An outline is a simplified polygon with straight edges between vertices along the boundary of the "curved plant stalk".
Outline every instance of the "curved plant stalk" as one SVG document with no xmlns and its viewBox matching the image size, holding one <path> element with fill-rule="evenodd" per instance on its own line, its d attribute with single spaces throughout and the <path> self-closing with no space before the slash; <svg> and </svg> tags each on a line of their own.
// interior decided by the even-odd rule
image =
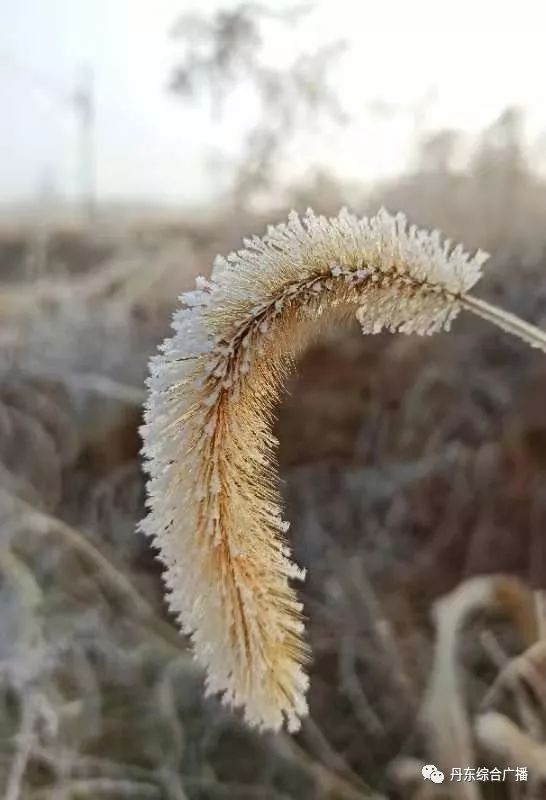
<svg viewBox="0 0 546 800">
<path fill-rule="evenodd" d="M 164 566 L 168 600 L 184 631 L 190 635 L 195 656 L 207 672 L 207 693 L 223 693 L 224 703 L 243 707 L 248 724 L 278 730 L 286 720 L 289 730 L 296 730 L 307 709 L 305 698 L 308 682 L 304 669 L 309 653 L 303 641 L 302 607 L 289 580 L 304 578 L 304 572 L 293 563 L 284 537 L 289 524 L 282 520 L 275 459 L 276 442 L 271 432 L 275 404 L 294 357 L 326 322 L 356 314 L 364 333 L 393 332 L 429 334 L 448 328 L 463 306 L 536 346 L 546 350 L 546 334 L 466 294 L 479 278 L 486 253 L 470 256 L 438 234 L 407 227 L 404 215 L 391 216 L 383 210 L 374 218 L 358 219 L 344 210 L 335 218 L 316 217 L 310 210 L 302 220 L 293 212 L 287 223 L 268 228 L 266 236 L 245 241 L 245 249 L 215 261 L 211 282 L 199 277 L 196 290 L 183 295 L 173 322 L 174 335 L 161 345 L 159 354 L 152 359 L 143 435 L 149 513 L 141 528 L 152 537 Z"/>
<path fill-rule="evenodd" d="M 542 743 L 536 742 L 528 733 L 523 731 L 513 721 L 503 714 L 493 711 L 489 711 L 478 717 L 476 724 L 476 734 L 479 741 L 484 747 L 496 757 L 501 757 L 507 765 L 515 765 L 529 769 L 534 779 L 541 781 L 546 780 L 546 746 Z"/>
<path fill-rule="evenodd" d="M 433 614 L 436 630 L 433 660 L 430 677 L 419 716 L 419 721 L 428 742 L 428 757 L 446 773 L 462 764 L 470 768 L 474 767 L 476 754 L 473 739 L 473 722 L 466 707 L 463 670 L 460 661 L 461 642 L 465 624 L 477 611 L 492 610 L 501 611 L 510 618 L 524 641 L 535 642 L 537 634 L 537 623 L 532 592 L 517 579 L 507 575 L 495 574 L 469 578 L 447 594 L 436 600 L 433 606 Z M 499 685 L 517 670 L 524 656 L 519 656 L 506 667 L 487 693 L 482 703 L 485 707 L 495 694 Z M 482 795 L 474 783 L 466 782 L 460 788 L 460 800 L 478 800 Z M 535 645 L 525 652 L 530 653 Z"/>
<path fill-rule="evenodd" d="M 443 596 L 434 604 L 433 613 L 436 629 L 436 637 L 431 675 L 420 714 L 420 723 L 427 735 L 427 740 L 430 744 L 430 757 L 448 774 L 453 767 L 463 764 L 471 768 L 475 765 L 471 723 L 466 709 L 458 651 L 463 625 L 473 613 L 494 604 L 497 576 L 480 576 L 468 580 L 458 586 L 448 594 Z M 477 786 L 469 781 L 460 788 L 461 800 L 479 800 L 481 795 Z"/>
</svg>

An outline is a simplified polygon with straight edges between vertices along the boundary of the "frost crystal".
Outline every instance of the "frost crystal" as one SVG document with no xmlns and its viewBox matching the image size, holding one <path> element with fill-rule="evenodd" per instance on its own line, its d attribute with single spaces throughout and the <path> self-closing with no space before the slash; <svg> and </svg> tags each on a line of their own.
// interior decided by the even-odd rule
<svg viewBox="0 0 546 800">
<path fill-rule="evenodd" d="M 385 328 L 406 333 L 431 334 L 449 325 L 465 301 L 465 293 L 478 280 L 485 254 L 478 252 L 472 259 L 460 248 L 450 249 L 438 236 L 407 226 L 403 215 L 392 216 L 383 210 L 376 217 L 359 219 L 344 210 L 330 220 L 308 212 L 302 220 L 292 212 L 287 223 L 269 228 L 265 237 L 245 240 L 245 249 L 215 261 L 211 282 L 198 277 L 196 289 L 182 296 L 182 305 L 173 319 L 174 336 L 166 340 L 150 364 L 149 395 L 142 429 L 150 513 L 141 525 L 160 552 L 171 609 L 191 639 L 195 657 L 206 670 L 206 693 L 221 693 L 226 704 L 243 707 L 247 723 L 263 728 L 296 730 L 307 709 L 305 698 L 308 680 L 303 668 L 308 655 L 302 636 L 301 606 L 290 581 L 304 579 L 304 572 L 291 562 L 284 538 L 288 527 L 281 517 L 279 493 L 271 469 L 275 444 L 270 429 L 272 411 L 286 371 L 287 357 L 305 344 L 310 324 L 341 305 L 353 308 L 365 333 L 376 333 Z"/>
</svg>

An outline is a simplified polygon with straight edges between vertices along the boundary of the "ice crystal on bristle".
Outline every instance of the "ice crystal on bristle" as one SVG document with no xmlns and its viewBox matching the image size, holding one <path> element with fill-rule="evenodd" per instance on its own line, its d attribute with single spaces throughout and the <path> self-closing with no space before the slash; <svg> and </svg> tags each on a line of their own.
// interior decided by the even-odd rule
<svg viewBox="0 0 546 800">
<path fill-rule="evenodd" d="M 301 607 L 290 581 L 304 578 L 304 572 L 291 561 L 273 468 L 276 443 L 270 431 L 273 409 L 292 355 L 304 346 L 317 319 L 344 307 L 353 308 L 364 332 L 376 333 L 385 328 L 406 333 L 430 334 L 449 326 L 463 304 L 470 308 L 466 293 L 478 279 L 485 254 L 480 252 L 473 257 L 442 242 L 439 234 L 408 228 L 404 217 L 382 211 L 375 217 L 358 219 L 345 210 L 330 220 L 308 211 L 302 220 L 292 211 L 287 223 L 268 227 L 265 237 L 245 239 L 245 249 L 215 260 L 211 280 L 197 278 L 196 289 L 183 295 L 173 321 L 174 332 L 151 361 L 143 435 L 149 513 L 141 525 L 159 550 L 171 609 L 191 639 L 195 657 L 205 669 L 207 693 L 221 693 L 226 703 L 243 709 L 247 722 L 260 728 L 279 729 L 284 722 L 294 731 L 307 710 L 305 695 L 309 683 L 303 668 L 309 654 L 303 640 Z M 492 320 L 501 313 L 481 301 L 474 301 L 473 310 Z M 542 346 L 542 339 L 520 325 L 517 334 Z M 502 326 L 516 325 L 503 316 Z"/>
</svg>

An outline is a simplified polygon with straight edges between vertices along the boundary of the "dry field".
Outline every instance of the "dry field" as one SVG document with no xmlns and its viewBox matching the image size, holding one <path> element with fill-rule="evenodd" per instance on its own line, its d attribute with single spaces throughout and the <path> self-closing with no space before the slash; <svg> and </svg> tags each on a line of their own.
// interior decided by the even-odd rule
<svg viewBox="0 0 546 800">
<path fill-rule="evenodd" d="M 173 214 L 138 220 L 105 215 L 89 228 L 68 220 L 46 226 L 25 220 L 3 224 L 0 236 L 0 791 L 6 800 L 94 800 L 102 798 L 359 800 L 363 798 L 538 798 L 546 796 L 546 614 L 540 589 L 546 588 L 546 410 L 546 360 L 477 321 L 460 317 L 451 335 L 425 339 L 387 336 L 362 337 L 356 324 L 318 343 L 302 360 L 279 409 L 280 468 L 296 560 L 309 568 L 303 594 L 312 649 L 310 715 L 298 735 L 256 735 L 213 699 L 203 700 L 202 679 L 163 605 L 159 569 L 150 546 L 134 529 L 144 510 L 138 434 L 147 360 L 167 331 L 177 297 L 199 274 L 208 275 L 214 254 L 231 250 L 244 235 L 263 230 L 265 218 L 231 210 L 187 218 Z M 376 208 L 378 199 L 494 255 L 479 293 L 545 328 L 546 324 L 545 187 L 537 180 L 518 186 L 518 206 L 507 206 L 496 189 L 485 197 L 461 178 L 420 175 L 384 188 L 356 209 Z M 423 763 L 434 763 L 448 772 L 454 767 L 528 767 L 529 781 L 492 784 L 467 783 L 425 784 L 419 772 Z M 337 211 L 337 197 L 314 198 L 318 210 Z M 285 211 L 271 211 L 267 221 L 279 219 Z"/>
</svg>

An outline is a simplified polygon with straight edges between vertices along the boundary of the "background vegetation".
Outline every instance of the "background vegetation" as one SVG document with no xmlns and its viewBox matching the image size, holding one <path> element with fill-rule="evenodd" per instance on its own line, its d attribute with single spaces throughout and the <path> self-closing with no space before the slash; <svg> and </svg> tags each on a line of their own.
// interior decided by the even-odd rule
<svg viewBox="0 0 546 800">
<path fill-rule="evenodd" d="M 309 718 L 297 737 L 256 735 L 213 699 L 203 700 L 202 679 L 163 604 L 159 569 L 149 545 L 134 531 L 144 509 L 138 433 L 147 360 L 167 331 L 177 297 L 200 274 L 208 275 L 214 258 L 294 208 L 336 213 L 343 203 L 360 213 L 402 209 L 416 222 L 493 253 L 481 293 L 542 327 L 546 326 L 546 184 L 525 141 L 522 112 L 509 108 L 471 143 L 456 131 L 419 132 L 413 160 L 404 174 L 379 186 L 346 185 L 322 167 L 295 181 L 290 176 L 291 158 L 316 123 L 342 125 L 347 111 L 338 107 L 327 66 L 343 52 L 340 43 L 317 53 L 304 53 L 286 70 L 267 69 L 260 61 L 264 22 L 271 12 L 253 3 L 216 16 L 185 18 L 178 26 L 182 56 L 171 85 L 183 103 L 210 91 L 217 110 L 241 76 L 252 81 L 259 100 L 254 125 L 232 170 L 229 191 L 208 207 L 185 212 L 95 207 L 90 218 L 68 210 L 4 217 L 0 231 L 0 785 L 4 798 L 164 798 L 173 799 L 428 797 L 414 765 L 433 760 L 440 765 L 532 765 L 531 744 L 519 752 L 487 743 L 474 724 L 483 711 L 500 710 L 539 744 L 545 735 L 543 656 L 522 662 L 504 687 L 506 665 L 541 638 L 544 620 L 540 604 L 546 576 L 544 471 L 546 467 L 545 359 L 480 323 L 460 318 L 453 334 L 429 339 L 360 336 L 357 325 L 317 344 L 304 358 L 279 410 L 280 465 L 296 560 L 309 568 L 303 594 L 314 656 Z M 459 636 L 456 653 L 449 648 L 437 600 L 457 587 L 471 594 L 473 576 L 504 574 L 512 580 L 492 579 L 488 606 Z M 542 797 L 539 768 L 532 783 L 485 786 L 485 797 Z M 453 784 L 443 797 L 476 797 L 474 788 Z M 447 681 L 441 693 L 431 691 L 438 676 Z"/>
</svg>

